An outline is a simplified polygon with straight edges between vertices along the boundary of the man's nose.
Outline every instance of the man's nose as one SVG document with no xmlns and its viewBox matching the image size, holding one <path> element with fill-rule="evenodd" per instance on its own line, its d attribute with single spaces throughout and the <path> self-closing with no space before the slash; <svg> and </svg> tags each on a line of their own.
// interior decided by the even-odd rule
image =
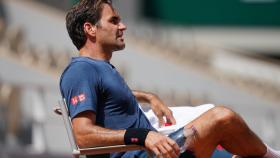
<svg viewBox="0 0 280 158">
<path fill-rule="evenodd" d="M 119 28 L 121 30 L 126 30 L 127 29 L 126 25 L 125 25 L 121 22 L 120 21 Z"/>
</svg>

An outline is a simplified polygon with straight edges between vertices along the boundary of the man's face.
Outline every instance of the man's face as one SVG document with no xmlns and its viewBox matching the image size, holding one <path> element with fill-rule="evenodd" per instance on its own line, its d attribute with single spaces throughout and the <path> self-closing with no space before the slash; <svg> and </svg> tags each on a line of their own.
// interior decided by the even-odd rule
<svg viewBox="0 0 280 158">
<path fill-rule="evenodd" d="M 120 17 L 116 11 L 110 5 L 106 4 L 104 4 L 103 9 L 101 14 L 101 18 L 97 26 L 96 37 L 96 42 L 102 46 L 102 47 L 111 51 L 115 51 L 124 49 L 125 45 L 124 39 L 123 36 L 124 30 L 126 30 L 126 26 L 122 23 Z"/>
</svg>

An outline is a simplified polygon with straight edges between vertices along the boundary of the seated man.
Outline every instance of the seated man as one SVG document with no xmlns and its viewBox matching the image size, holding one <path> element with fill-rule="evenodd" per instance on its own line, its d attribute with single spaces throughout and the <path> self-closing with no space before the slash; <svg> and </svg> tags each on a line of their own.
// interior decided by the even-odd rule
<svg viewBox="0 0 280 158">
<path fill-rule="evenodd" d="M 60 87 L 62 95 L 66 100 L 72 121 L 75 138 L 80 148 L 88 147 L 113 145 L 122 144 L 135 144 L 143 146 L 153 153 L 158 157 L 174 158 L 180 156 L 180 150 L 178 144 L 173 140 L 167 136 L 159 132 L 151 124 L 146 116 L 138 106 L 138 102 L 142 102 L 149 103 L 160 124 L 170 124 L 176 127 L 176 122 L 178 118 L 174 118 L 172 111 L 154 94 L 138 91 L 131 91 L 116 69 L 110 62 L 113 52 L 124 49 L 125 45 L 123 36 L 126 26 L 122 23 L 117 11 L 113 8 L 110 0 L 81 0 L 78 4 L 73 7 L 68 13 L 66 17 L 67 30 L 72 41 L 79 51 L 79 57 L 73 58 L 71 62 L 62 74 L 60 82 Z M 259 157 L 280 157 L 278 152 L 271 149 L 262 142 L 248 127 L 240 116 L 231 110 L 223 106 L 215 106 L 209 105 L 189 120 L 178 121 L 185 136 L 189 136 L 189 131 L 192 131 L 189 137 L 186 141 L 186 152 L 192 152 L 197 158 L 205 158 L 210 157 L 218 144 L 222 145 L 225 149 L 234 154 L 244 157 L 254 156 Z M 112 153 L 109 157 L 147 157 L 145 151 L 127 151 L 129 152 Z M 174 135 L 173 130 L 166 134 Z M 185 117 L 180 115 L 180 119 Z"/>
</svg>

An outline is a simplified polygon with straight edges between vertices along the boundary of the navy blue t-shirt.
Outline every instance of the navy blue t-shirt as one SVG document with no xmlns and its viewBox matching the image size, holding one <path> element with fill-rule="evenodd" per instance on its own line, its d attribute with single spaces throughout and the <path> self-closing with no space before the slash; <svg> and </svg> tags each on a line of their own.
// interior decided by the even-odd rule
<svg viewBox="0 0 280 158">
<path fill-rule="evenodd" d="M 148 120 L 139 107 L 135 97 L 130 89 L 113 65 L 106 61 L 96 60 L 86 57 L 75 57 L 64 71 L 61 77 L 60 84 L 60 88 L 63 98 L 65 98 L 70 113 L 70 117 L 73 118 L 78 114 L 89 110 L 95 112 L 96 116 L 96 124 L 106 128 L 115 129 L 140 128 L 145 128 L 155 130 L 151 125 Z M 124 153 L 117 153 L 111 154 L 111 157 L 135 157 L 134 154 L 138 155 L 140 151 L 132 151 Z"/>
</svg>

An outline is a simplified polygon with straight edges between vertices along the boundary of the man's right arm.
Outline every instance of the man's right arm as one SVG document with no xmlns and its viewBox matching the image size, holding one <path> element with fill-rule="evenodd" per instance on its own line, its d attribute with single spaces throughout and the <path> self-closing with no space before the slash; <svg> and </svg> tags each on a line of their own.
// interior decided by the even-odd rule
<svg viewBox="0 0 280 158">
<path fill-rule="evenodd" d="M 76 140 L 77 143 L 80 148 L 92 147 L 97 146 L 102 146 L 117 145 L 124 144 L 124 138 L 125 130 L 112 130 L 95 125 L 96 116 L 94 112 L 90 111 L 86 111 L 79 114 L 72 119 L 72 124 L 74 133 Z"/>
<path fill-rule="evenodd" d="M 73 129 L 77 144 L 81 148 L 100 146 L 119 145 L 124 144 L 124 137 L 126 130 L 113 130 L 101 127 L 95 124 L 96 116 L 94 112 L 90 111 L 82 112 L 73 118 L 72 121 Z M 150 131 L 147 136 L 145 142 L 145 147 L 157 155 L 161 155 L 164 157 L 169 157 L 173 158 L 178 157 L 179 153 L 179 148 L 177 144 L 171 139 L 159 133 L 152 131 Z"/>
</svg>

